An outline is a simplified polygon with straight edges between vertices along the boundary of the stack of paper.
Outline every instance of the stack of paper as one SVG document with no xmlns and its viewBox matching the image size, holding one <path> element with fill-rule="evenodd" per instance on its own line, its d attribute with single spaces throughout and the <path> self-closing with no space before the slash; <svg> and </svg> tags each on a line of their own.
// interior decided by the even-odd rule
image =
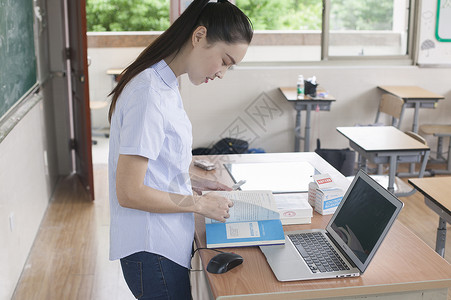
<svg viewBox="0 0 451 300">
<path fill-rule="evenodd" d="M 283 225 L 300 224 L 310 224 L 312 216 L 313 210 L 311 206 L 308 201 L 308 193 L 287 193 L 285 194 L 274 194 L 274 196 L 278 210 L 280 214 L 280 218 Z"/>
</svg>

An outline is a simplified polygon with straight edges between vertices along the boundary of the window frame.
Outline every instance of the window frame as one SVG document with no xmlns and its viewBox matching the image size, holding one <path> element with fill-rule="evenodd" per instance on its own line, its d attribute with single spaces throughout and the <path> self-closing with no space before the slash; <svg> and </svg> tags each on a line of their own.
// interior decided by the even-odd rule
<svg viewBox="0 0 451 300">
<path fill-rule="evenodd" d="M 416 65 L 418 57 L 419 16 L 420 5 L 418 0 L 408 0 L 409 9 L 408 22 L 408 29 L 406 51 L 407 53 L 403 55 L 382 55 L 360 56 L 343 56 L 329 55 L 329 48 L 330 34 L 329 25 L 331 0 L 322 0 L 323 5 L 322 22 L 322 28 L 320 34 L 320 38 L 321 56 L 320 60 L 312 61 L 262 61 L 242 62 L 239 66 L 286 66 L 284 65 L 295 66 L 324 65 L 343 65 L 351 63 L 354 65 L 373 65 L 376 63 L 379 65 Z M 290 41 L 289 35 L 297 35 L 301 34 L 294 31 L 268 30 L 262 30 L 260 31 L 255 31 L 253 40 L 250 46 L 293 45 Z M 272 41 L 280 40 L 281 35 L 289 38 L 282 38 L 283 43 L 276 44 Z M 307 35 L 310 33 L 304 32 L 302 33 Z"/>
<path fill-rule="evenodd" d="M 417 64 L 419 47 L 418 42 L 419 38 L 420 0 L 409 0 L 409 13 L 407 43 L 407 53 L 403 55 L 357 56 L 329 56 L 329 21 L 327 16 L 330 14 L 330 8 L 331 0 L 322 0 L 323 4 L 322 27 L 321 32 L 306 31 L 272 30 L 256 30 L 250 46 L 303 46 L 296 42 L 302 34 L 302 40 L 306 41 L 307 45 L 312 45 L 320 39 L 320 60 L 302 61 L 279 61 L 270 59 L 241 62 L 237 68 L 250 66 L 251 67 L 279 66 L 283 67 L 290 66 L 336 66 L 351 65 L 355 66 L 376 65 L 386 66 L 390 65 L 409 66 Z M 145 47 L 162 33 L 154 30 L 154 32 L 116 32 L 98 33 L 94 32 L 88 35 L 88 39 L 92 35 L 90 46 L 99 47 L 107 42 L 102 42 L 103 39 L 108 39 L 111 47 Z M 170 0 L 170 17 L 171 23 L 179 15 L 181 4 L 184 0 Z M 121 36 L 119 40 L 113 41 L 108 36 Z"/>
</svg>

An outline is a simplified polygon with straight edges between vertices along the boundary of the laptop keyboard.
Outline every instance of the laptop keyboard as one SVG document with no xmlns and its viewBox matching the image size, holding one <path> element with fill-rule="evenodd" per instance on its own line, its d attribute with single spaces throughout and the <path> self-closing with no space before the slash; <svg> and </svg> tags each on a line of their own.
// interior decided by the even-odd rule
<svg viewBox="0 0 451 300">
<path fill-rule="evenodd" d="M 313 273 L 324 272 L 329 272 L 349 270 L 346 264 L 326 239 L 321 232 L 314 232 L 312 233 L 290 234 L 288 236 L 291 240 Z"/>
</svg>

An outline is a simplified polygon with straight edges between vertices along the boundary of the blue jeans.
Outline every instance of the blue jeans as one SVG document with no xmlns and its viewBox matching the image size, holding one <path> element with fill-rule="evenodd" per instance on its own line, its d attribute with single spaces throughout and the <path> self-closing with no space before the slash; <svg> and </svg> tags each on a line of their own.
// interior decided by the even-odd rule
<svg viewBox="0 0 451 300">
<path fill-rule="evenodd" d="M 125 280 L 132 293 L 138 299 L 172 299 L 177 300 L 192 299 L 191 294 L 191 290 L 189 276 L 189 270 L 170 260 L 162 256 L 147 252 L 139 252 L 123 258 L 120 261 Z"/>
</svg>

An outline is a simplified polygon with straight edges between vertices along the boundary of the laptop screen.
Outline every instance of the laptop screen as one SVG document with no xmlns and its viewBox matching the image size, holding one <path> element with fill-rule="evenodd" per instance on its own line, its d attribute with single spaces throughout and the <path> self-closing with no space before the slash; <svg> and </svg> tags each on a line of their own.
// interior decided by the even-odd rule
<svg viewBox="0 0 451 300">
<path fill-rule="evenodd" d="M 359 172 L 347 192 L 328 226 L 328 231 L 335 239 L 362 272 L 365 270 L 380 244 L 394 221 L 403 205 L 402 202 L 382 187 L 365 173 Z"/>
</svg>

